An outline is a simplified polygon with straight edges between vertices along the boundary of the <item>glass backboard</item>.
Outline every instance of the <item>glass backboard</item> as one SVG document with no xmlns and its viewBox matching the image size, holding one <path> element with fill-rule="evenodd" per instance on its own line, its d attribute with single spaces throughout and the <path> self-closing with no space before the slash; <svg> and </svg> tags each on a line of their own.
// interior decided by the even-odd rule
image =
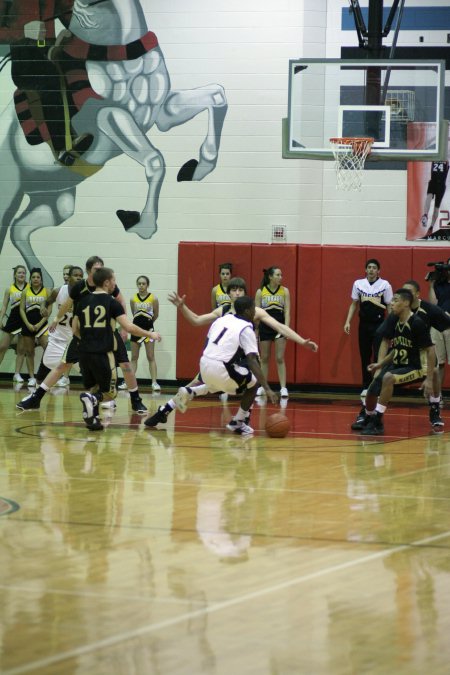
<svg viewBox="0 0 450 675">
<path fill-rule="evenodd" d="M 444 99 L 445 61 L 389 60 L 295 59 L 289 61 L 289 91 L 288 120 L 284 123 L 283 140 L 283 157 L 313 159 L 333 159 L 329 141 L 330 137 L 355 136 L 368 136 L 374 138 L 370 160 L 426 160 L 446 159 L 447 147 L 447 124 L 443 121 Z"/>
</svg>

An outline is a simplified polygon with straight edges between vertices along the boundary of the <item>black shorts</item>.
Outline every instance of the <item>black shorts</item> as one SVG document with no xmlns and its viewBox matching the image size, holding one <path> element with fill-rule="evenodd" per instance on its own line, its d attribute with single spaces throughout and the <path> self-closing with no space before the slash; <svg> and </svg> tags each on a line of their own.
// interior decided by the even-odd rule
<svg viewBox="0 0 450 675">
<path fill-rule="evenodd" d="M 23 325 L 21 317 L 19 312 L 14 310 L 17 308 L 14 308 L 11 312 L 2 330 L 7 333 L 11 335 L 19 335 L 22 331 Z"/>
<path fill-rule="evenodd" d="M 415 382 L 423 381 L 426 376 L 426 372 L 422 369 L 418 369 L 412 366 L 396 366 L 388 363 L 372 381 L 368 388 L 368 392 L 366 393 L 378 396 L 381 392 L 383 376 L 388 372 L 394 375 L 394 386 L 409 384 Z"/>
<path fill-rule="evenodd" d="M 114 354 L 116 365 L 118 365 L 121 363 L 129 363 L 129 359 L 125 344 L 119 333 L 116 331 L 114 334 L 116 341 L 117 346 Z"/>
<path fill-rule="evenodd" d="M 116 391 L 116 366 L 113 352 L 107 353 L 81 353 L 79 356 L 80 368 L 83 380 L 83 384 L 86 389 L 90 389 L 97 386 L 103 394 L 109 394 L 109 398 L 114 398 Z"/>
<path fill-rule="evenodd" d="M 22 336 L 27 337 L 38 338 L 48 332 L 48 322 L 45 322 L 39 329 L 39 330 L 35 332 L 31 331 L 24 325 L 22 326 L 22 330 L 21 332 Z"/>
<path fill-rule="evenodd" d="M 133 335 L 130 336 L 130 341 L 139 344 L 146 343 L 150 342 L 150 338 L 146 337 L 141 337 Z M 147 330 L 153 330 L 153 328 L 151 328 Z"/>
<path fill-rule="evenodd" d="M 154 326 L 152 320 L 148 320 L 143 317 L 139 317 L 135 320 L 132 320 L 134 324 L 148 331 L 154 331 Z M 145 342 L 146 343 L 150 342 L 150 338 L 132 335 L 130 337 L 130 341 L 141 344 Z"/>
<path fill-rule="evenodd" d="M 66 348 L 62 358 L 62 362 L 69 364 L 75 364 L 79 362 L 79 346 L 80 342 L 79 337 L 73 336 Z"/>
<path fill-rule="evenodd" d="M 259 326 L 259 338 L 260 342 L 265 341 L 273 341 L 276 339 L 283 338 L 285 337 L 281 335 L 275 330 L 270 327 L 262 321 L 260 321 Z M 285 323 L 284 312 L 283 310 L 275 308 L 271 308 L 270 310 L 266 310 L 269 315 L 283 325 Z"/>
<path fill-rule="evenodd" d="M 446 184 L 440 183 L 436 183 L 432 180 L 430 180 L 427 189 L 427 193 L 434 195 L 435 199 L 435 208 L 439 208 L 440 206 L 446 190 Z"/>
</svg>

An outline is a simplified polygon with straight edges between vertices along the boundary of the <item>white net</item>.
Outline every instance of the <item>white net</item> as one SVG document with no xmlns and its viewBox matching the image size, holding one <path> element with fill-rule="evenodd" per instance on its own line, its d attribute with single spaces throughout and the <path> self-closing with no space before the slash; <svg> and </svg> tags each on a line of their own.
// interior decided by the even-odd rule
<svg viewBox="0 0 450 675">
<path fill-rule="evenodd" d="M 359 191 L 362 186 L 362 173 L 365 161 L 371 150 L 374 139 L 367 137 L 348 137 L 346 138 L 330 138 L 333 153 L 335 160 L 335 167 L 337 184 L 337 188 L 347 191 Z"/>
</svg>

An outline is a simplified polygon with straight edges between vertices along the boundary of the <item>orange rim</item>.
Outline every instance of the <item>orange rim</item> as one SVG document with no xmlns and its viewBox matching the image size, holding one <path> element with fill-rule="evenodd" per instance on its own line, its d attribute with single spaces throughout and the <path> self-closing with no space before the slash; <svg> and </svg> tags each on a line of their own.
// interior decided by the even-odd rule
<svg viewBox="0 0 450 675">
<path fill-rule="evenodd" d="M 351 146 L 356 154 L 361 154 L 367 150 L 367 154 L 370 154 L 372 144 L 374 143 L 374 138 L 370 137 L 333 137 L 329 139 L 331 144 L 338 145 L 346 145 Z"/>
</svg>

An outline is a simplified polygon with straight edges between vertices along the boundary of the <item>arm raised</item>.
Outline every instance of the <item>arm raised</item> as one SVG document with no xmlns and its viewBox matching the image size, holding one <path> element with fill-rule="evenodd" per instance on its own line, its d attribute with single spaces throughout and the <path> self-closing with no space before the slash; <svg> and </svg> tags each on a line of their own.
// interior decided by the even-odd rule
<svg viewBox="0 0 450 675">
<path fill-rule="evenodd" d="M 314 352 L 318 352 L 318 345 L 309 339 L 305 339 L 289 327 L 279 322 L 268 314 L 266 311 L 259 307 L 256 307 L 255 318 L 257 320 L 262 321 L 278 333 L 298 344 Z"/>
<path fill-rule="evenodd" d="M 177 292 L 173 292 L 168 295 L 168 300 L 179 309 L 188 322 L 192 325 L 197 326 L 209 325 L 210 324 L 222 315 L 222 308 L 218 308 L 210 313 L 199 315 L 192 311 L 185 303 L 185 295 L 181 296 Z"/>
</svg>

